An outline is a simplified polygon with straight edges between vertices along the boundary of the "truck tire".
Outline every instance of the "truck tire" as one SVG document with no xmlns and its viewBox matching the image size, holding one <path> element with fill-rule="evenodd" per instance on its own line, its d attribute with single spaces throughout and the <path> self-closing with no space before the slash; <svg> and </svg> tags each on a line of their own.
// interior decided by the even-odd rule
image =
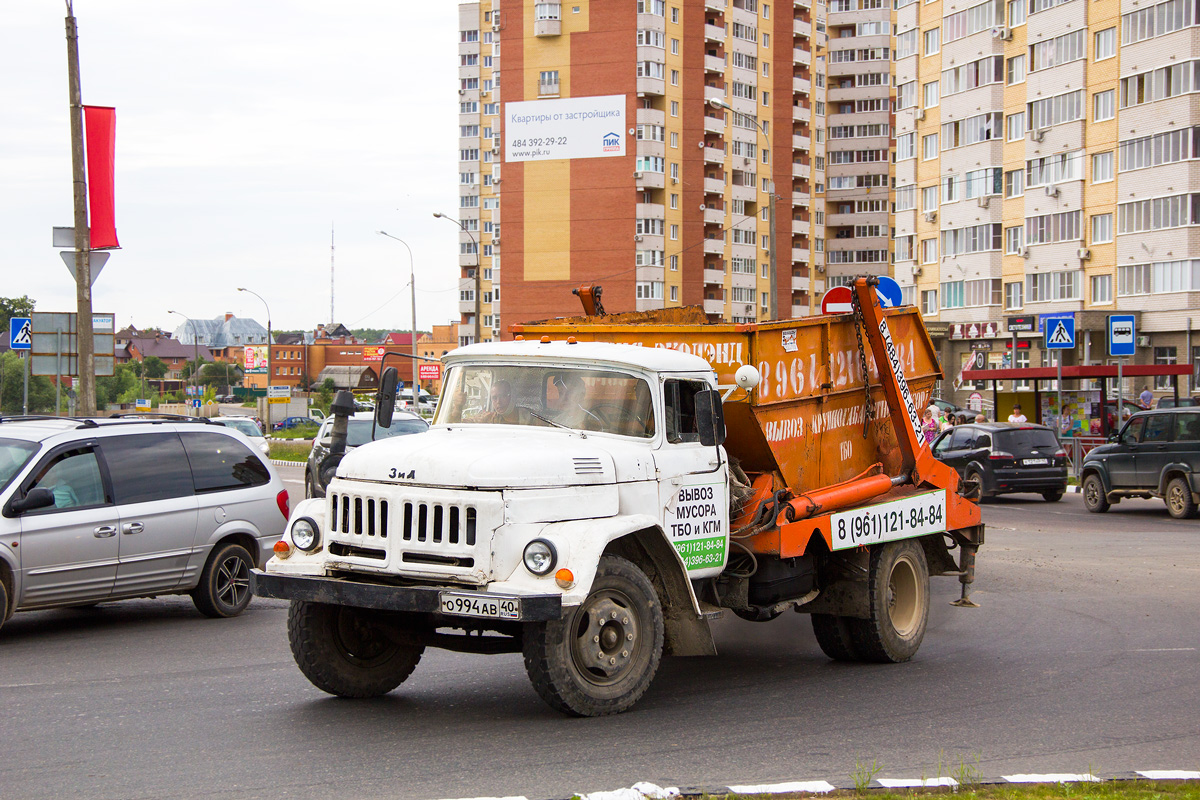
<svg viewBox="0 0 1200 800">
<path fill-rule="evenodd" d="M 334 695 L 351 698 L 375 697 L 390 692 L 410 676 L 423 655 L 424 645 L 403 643 L 401 632 L 378 611 L 292 600 L 288 615 L 288 639 L 294 658 L 301 671 L 317 688 Z"/>
<path fill-rule="evenodd" d="M 659 666 L 664 643 L 664 623 L 660 600 L 646 575 L 631 562 L 616 556 L 602 556 L 590 594 L 578 607 L 569 610 L 563 619 L 525 625 L 523 640 L 524 663 L 532 685 L 542 699 L 557 710 L 568 715 L 593 717 L 620 713 L 632 707 L 647 690 Z"/>
<path fill-rule="evenodd" d="M 822 651 L 832 660 L 847 662 L 860 660 L 854 648 L 849 625 L 849 618 L 827 614 L 811 614 L 812 627 L 818 643 Z"/>
<path fill-rule="evenodd" d="M 215 548 L 204 568 L 197 586 L 189 593 L 198 611 L 211 618 L 226 618 L 240 615 L 250 603 L 251 597 L 249 586 L 250 571 L 255 565 L 250 553 L 240 544 L 228 543 Z"/>
<path fill-rule="evenodd" d="M 1168 482 L 1164 498 L 1170 516 L 1176 519 L 1188 519 L 1196 516 L 1197 506 L 1193 499 L 1191 489 L 1186 479 L 1179 477 L 1175 477 Z"/>
<path fill-rule="evenodd" d="M 1109 510 L 1110 504 L 1107 498 L 1102 481 L 1097 473 L 1091 473 L 1084 479 L 1082 487 L 1083 499 L 1086 510 L 1093 513 L 1103 513 Z"/>
<path fill-rule="evenodd" d="M 847 619 L 854 650 L 863 661 L 883 663 L 899 663 L 911 659 L 921 644 L 927 626 L 929 607 L 929 573 L 923 547 L 914 539 L 886 543 L 871 548 L 868 595 L 870 602 L 870 619 Z"/>
</svg>

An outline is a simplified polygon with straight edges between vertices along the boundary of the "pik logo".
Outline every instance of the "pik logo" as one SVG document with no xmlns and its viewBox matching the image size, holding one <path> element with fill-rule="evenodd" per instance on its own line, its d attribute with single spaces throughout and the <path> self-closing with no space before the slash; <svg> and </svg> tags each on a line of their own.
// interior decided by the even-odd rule
<svg viewBox="0 0 1200 800">
<path fill-rule="evenodd" d="M 621 148 L 621 138 L 618 133 L 610 132 L 603 135 L 602 140 L 603 152 L 619 152 Z"/>
</svg>

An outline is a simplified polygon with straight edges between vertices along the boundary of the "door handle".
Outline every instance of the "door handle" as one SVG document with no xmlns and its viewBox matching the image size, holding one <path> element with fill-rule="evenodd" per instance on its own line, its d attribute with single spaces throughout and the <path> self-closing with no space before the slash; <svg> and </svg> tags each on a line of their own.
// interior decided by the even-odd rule
<svg viewBox="0 0 1200 800">
<path fill-rule="evenodd" d="M 94 529 L 94 536 L 97 538 L 108 538 L 114 536 L 117 531 L 116 526 L 99 526 Z"/>
<path fill-rule="evenodd" d="M 122 526 L 122 532 L 125 534 L 136 534 L 142 532 L 144 528 L 143 524 L 140 522 L 134 522 L 130 523 L 127 523 Z"/>
</svg>

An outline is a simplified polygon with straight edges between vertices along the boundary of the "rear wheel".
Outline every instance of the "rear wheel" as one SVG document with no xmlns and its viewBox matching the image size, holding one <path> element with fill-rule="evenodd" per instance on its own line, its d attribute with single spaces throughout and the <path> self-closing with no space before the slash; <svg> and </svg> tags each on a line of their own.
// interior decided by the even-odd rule
<svg viewBox="0 0 1200 800">
<path fill-rule="evenodd" d="M 972 469 L 966 472 L 965 479 L 965 487 L 964 496 L 977 502 L 982 502 L 986 496 L 983 489 L 983 478 L 981 474 L 978 470 Z"/>
<path fill-rule="evenodd" d="M 1168 484 L 1164 498 L 1169 514 L 1175 519 L 1188 519 L 1196 516 L 1197 510 L 1190 487 L 1185 479 L 1181 477 L 1175 477 Z"/>
<path fill-rule="evenodd" d="M 233 543 L 228 543 L 215 549 L 204 569 L 198 585 L 190 594 L 199 612 L 214 618 L 234 617 L 242 613 L 252 599 L 249 587 L 250 570 L 255 566 L 250 554 L 243 546 Z"/>
<path fill-rule="evenodd" d="M 1064 494 L 1063 490 L 1052 490 L 1041 493 L 1044 500 L 1048 502 L 1055 502 L 1060 501 Z"/>
<path fill-rule="evenodd" d="M 381 612 L 361 608 L 292 601 L 288 616 L 288 639 L 295 661 L 305 676 L 320 690 L 342 697 L 355 698 L 379 696 L 390 692 L 410 676 L 423 655 L 424 645 L 405 641 L 402 631 Z"/>
<path fill-rule="evenodd" d="M 860 659 L 854 649 L 849 626 L 849 618 L 826 614 L 810 614 L 813 630 L 820 648 L 828 657 L 836 661 L 856 661 Z"/>
<path fill-rule="evenodd" d="M 910 539 L 875 546 L 871 551 L 868 594 L 870 602 L 870 619 L 846 619 L 854 650 L 862 660 L 883 663 L 908 661 L 918 650 L 926 629 L 929 610 L 929 575 L 924 550 L 920 543 Z"/>
<path fill-rule="evenodd" d="M 639 568 L 621 557 L 605 556 L 601 560 L 588 598 L 562 619 L 525 625 L 523 651 L 526 671 L 538 695 L 555 709 L 574 716 L 599 716 L 619 713 L 632 707 L 646 691 L 658 668 L 665 640 L 662 607 L 654 587 Z"/>
<path fill-rule="evenodd" d="M 1082 487 L 1083 499 L 1085 507 L 1090 513 L 1102 513 L 1108 511 L 1110 504 L 1104 490 L 1103 483 L 1098 474 L 1092 473 L 1085 478 Z"/>
</svg>

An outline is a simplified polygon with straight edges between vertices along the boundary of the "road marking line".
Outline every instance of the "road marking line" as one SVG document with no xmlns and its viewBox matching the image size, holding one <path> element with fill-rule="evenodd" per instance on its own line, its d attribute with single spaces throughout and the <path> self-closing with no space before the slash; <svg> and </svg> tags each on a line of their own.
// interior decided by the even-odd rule
<svg viewBox="0 0 1200 800">
<path fill-rule="evenodd" d="M 881 778 L 876 780 L 880 785 L 886 788 L 906 788 L 929 787 L 956 787 L 959 785 L 957 781 L 950 777 L 942 777 L 933 779 L 891 779 Z"/>
<path fill-rule="evenodd" d="M 1049 773 L 1047 774 L 1021 774 L 1000 776 L 1005 780 L 1012 783 L 1061 783 L 1084 782 L 1100 782 L 1102 780 L 1090 774 L 1060 773 Z"/>
<path fill-rule="evenodd" d="M 1200 771 L 1178 770 L 1147 770 L 1145 771 L 1138 771 L 1137 774 L 1152 780 L 1200 780 Z"/>
<path fill-rule="evenodd" d="M 1183 648 L 1157 648 L 1135 649 L 1129 652 L 1195 652 L 1198 648 L 1190 647 Z"/>
<path fill-rule="evenodd" d="M 823 793 L 834 791 L 836 787 L 822 779 L 815 781 L 805 781 L 752 785 L 728 786 L 731 792 L 738 794 L 768 794 L 802 792 Z"/>
</svg>

